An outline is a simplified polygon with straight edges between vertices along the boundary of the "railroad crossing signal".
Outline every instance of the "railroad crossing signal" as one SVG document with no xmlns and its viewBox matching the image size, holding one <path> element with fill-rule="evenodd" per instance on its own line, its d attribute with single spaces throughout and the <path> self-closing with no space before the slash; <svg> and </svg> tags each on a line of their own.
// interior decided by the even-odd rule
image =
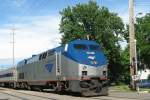
<svg viewBox="0 0 150 100">
<path fill-rule="evenodd" d="M 133 75 L 132 78 L 134 81 L 140 80 L 140 75 Z"/>
</svg>

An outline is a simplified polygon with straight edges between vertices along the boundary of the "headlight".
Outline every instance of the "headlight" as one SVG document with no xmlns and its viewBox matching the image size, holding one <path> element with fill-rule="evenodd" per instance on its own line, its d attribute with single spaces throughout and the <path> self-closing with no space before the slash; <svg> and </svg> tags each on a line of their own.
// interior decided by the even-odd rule
<svg viewBox="0 0 150 100">
<path fill-rule="evenodd" d="M 103 71 L 103 75 L 106 76 L 106 71 Z"/>
<path fill-rule="evenodd" d="M 87 71 L 82 71 L 82 76 L 86 76 L 87 75 Z"/>
<path fill-rule="evenodd" d="M 87 66 L 83 66 L 83 70 L 86 70 L 87 68 Z"/>
</svg>

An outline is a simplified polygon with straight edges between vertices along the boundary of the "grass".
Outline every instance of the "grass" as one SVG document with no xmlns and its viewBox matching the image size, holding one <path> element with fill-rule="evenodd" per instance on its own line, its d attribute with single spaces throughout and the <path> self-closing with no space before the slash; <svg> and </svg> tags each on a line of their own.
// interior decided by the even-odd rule
<svg viewBox="0 0 150 100">
<path fill-rule="evenodd" d="M 121 85 L 113 86 L 113 89 L 117 91 L 128 92 L 135 92 L 135 90 L 131 90 L 128 86 L 129 85 L 125 85 L 123 84 Z M 139 89 L 142 93 L 142 91 L 148 91 L 150 94 L 150 88 L 141 88 Z"/>
<path fill-rule="evenodd" d="M 128 85 L 116 85 L 118 86 L 113 86 L 114 90 L 118 91 L 127 92 L 135 92 L 129 88 Z"/>
<path fill-rule="evenodd" d="M 140 91 L 148 91 L 150 94 L 150 88 L 140 88 Z"/>
</svg>

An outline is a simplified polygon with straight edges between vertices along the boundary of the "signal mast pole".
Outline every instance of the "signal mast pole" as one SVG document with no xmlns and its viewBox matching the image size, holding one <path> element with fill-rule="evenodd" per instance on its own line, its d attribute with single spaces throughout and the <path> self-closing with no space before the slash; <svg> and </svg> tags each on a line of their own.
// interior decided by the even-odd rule
<svg viewBox="0 0 150 100">
<path fill-rule="evenodd" d="M 131 85 L 132 89 L 136 90 L 136 83 L 134 79 L 134 76 L 137 75 L 137 63 L 136 48 L 136 41 L 135 37 L 134 22 L 134 0 L 129 0 L 129 37 L 130 51 L 130 71 L 131 81 Z"/>
<path fill-rule="evenodd" d="M 15 67 L 15 60 L 14 53 L 15 43 L 14 39 L 15 40 L 14 36 L 15 34 L 15 30 L 17 29 L 13 28 L 12 31 L 12 35 L 13 39 L 12 44 L 13 45 L 12 49 L 13 57 L 13 67 Z"/>
<path fill-rule="evenodd" d="M 14 89 L 16 87 L 17 75 L 17 69 L 15 65 L 15 30 L 17 29 L 13 28 L 11 29 L 12 31 L 12 66 L 14 69 L 14 73 L 13 71 L 14 75 L 13 73 L 14 77 Z"/>
</svg>

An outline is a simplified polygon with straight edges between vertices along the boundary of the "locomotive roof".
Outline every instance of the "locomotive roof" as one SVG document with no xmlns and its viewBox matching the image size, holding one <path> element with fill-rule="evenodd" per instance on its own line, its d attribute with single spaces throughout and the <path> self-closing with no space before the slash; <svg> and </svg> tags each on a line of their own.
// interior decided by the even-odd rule
<svg viewBox="0 0 150 100">
<path fill-rule="evenodd" d="M 94 41 L 90 40 L 85 40 L 81 39 L 83 40 L 77 39 L 79 40 L 75 40 L 68 43 L 69 44 L 87 44 L 100 45 Z M 64 45 L 62 45 L 55 48 L 51 49 L 50 49 L 47 51 L 54 50 L 57 52 L 60 51 L 64 51 Z"/>
<path fill-rule="evenodd" d="M 47 50 L 38 54 L 31 57 L 25 59 L 19 62 L 20 63 L 25 61 L 26 59 L 28 61 L 29 60 L 36 57 L 37 56 L 38 56 L 44 53 L 49 51 L 60 52 L 60 51 L 63 52 L 64 50 L 64 45 L 62 45 L 55 48 L 51 49 L 49 49 Z M 96 41 L 82 39 L 77 39 L 79 40 L 75 40 L 68 43 L 69 44 L 88 44 L 86 45 L 90 44 L 97 45 L 100 45 L 95 42 Z"/>
<path fill-rule="evenodd" d="M 72 44 L 93 44 L 98 45 L 95 41 L 89 40 L 76 40 L 69 42 Z"/>
</svg>

